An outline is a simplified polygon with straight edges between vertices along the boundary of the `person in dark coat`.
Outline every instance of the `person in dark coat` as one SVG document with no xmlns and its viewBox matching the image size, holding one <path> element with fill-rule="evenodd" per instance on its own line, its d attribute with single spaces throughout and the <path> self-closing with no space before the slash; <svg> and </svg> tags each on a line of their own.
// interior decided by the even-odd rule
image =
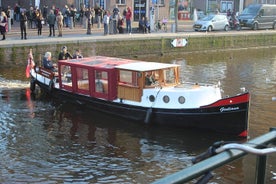
<svg viewBox="0 0 276 184">
<path fill-rule="evenodd" d="M 20 25 L 21 35 L 21 39 L 27 39 L 27 35 L 26 31 L 27 27 L 27 21 L 28 19 L 26 14 L 25 11 L 22 11 L 20 15 Z"/>
<path fill-rule="evenodd" d="M 46 69 L 48 69 L 54 72 L 55 72 L 57 71 L 56 66 L 52 61 L 51 58 L 51 52 L 46 52 L 43 58 L 43 67 Z"/>
<path fill-rule="evenodd" d="M 58 60 L 63 60 L 72 59 L 73 57 L 68 51 L 66 46 L 63 46 L 60 53 L 59 52 Z"/>
<path fill-rule="evenodd" d="M 49 26 L 49 37 L 53 36 L 51 35 L 55 36 L 55 27 L 56 17 L 53 10 L 50 10 L 50 14 L 49 14 L 47 19 Z"/>
</svg>

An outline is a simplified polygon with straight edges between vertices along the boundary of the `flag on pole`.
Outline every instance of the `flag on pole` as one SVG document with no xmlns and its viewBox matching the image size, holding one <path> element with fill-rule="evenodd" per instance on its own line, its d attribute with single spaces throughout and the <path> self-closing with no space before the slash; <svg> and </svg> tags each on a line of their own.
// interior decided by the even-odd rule
<svg viewBox="0 0 276 184">
<path fill-rule="evenodd" d="M 25 72 L 26 73 L 26 77 L 29 78 L 30 76 L 30 72 L 32 68 L 33 68 L 35 64 L 33 60 L 33 58 L 32 49 L 30 49 L 28 56 L 27 64 Z"/>
</svg>

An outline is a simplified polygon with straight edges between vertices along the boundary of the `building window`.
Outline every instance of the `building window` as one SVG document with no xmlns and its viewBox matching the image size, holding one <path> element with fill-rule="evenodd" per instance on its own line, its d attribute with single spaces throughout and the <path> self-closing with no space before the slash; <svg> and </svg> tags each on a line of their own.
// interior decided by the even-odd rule
<svg viewBox="0 0 276 184">
<path fill-rule="evenodd" d="M 124 4 L 122 5 L 126 4 L 126 0 L 116 0 L 116 4 Z"/>
<path fill-rule="evenodd" d="M 161 6 L 161 5 L 164 6 L 165 5 L 164 0 L 153 0 L 153 4 Z"/>
<path fill-rule="evenodd" d="M 221 5 L 220 8 L 221 6 L 220 12 L 222 13 L 226 13 L 229 9 L 232 13 L 234 7 L 233 4 L 233 2 L 231 1 L 221 1 Z"/>
</svg>

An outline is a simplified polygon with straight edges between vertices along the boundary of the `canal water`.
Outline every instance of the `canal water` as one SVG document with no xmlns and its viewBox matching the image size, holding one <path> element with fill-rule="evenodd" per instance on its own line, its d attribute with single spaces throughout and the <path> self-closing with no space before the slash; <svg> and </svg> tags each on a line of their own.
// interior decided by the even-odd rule
<svg viewBox="0 0 276 184">
<path fill-rule="evenodd" d="M 35 97 L 31 95 L 28 81 L 25 77 L 25 66 L 15 66 L 11 68 L 0 67 L 0 168 L 0 183 L 142 183 L 150 183 L 168 175 L 192 165 L 191 158 L 203 152 L 216 141 L 228 141 L 245 142 L 247 139 L 239 139 L 225 135 L 201 130 L 187 130 L 159 127 L 149 127 L 109 116 L 96 112 L 88 112 L 84 109 L 66 104 L 56 104 L 39 92 Z M 181 64 L 181 81 L 214 83 L 221 81 L 224 96 L 235 94 L 243 87 L 251 92 L 251 99 L 249 140 L 268 132 L 270 127 L 276 127 L 276 101 L 272 100 L 276 97 L 276 55 L 275 48 L 271 49 L 260 49 L 220 52 L 188 54 L 181 56 L 154 58 L 146 57 L 146 61 L 158 61 Z M 256 156 L 249 154 L 249 155 L 215 170 L 212 183 L 246 183 L 254 183 Z M 276 154 L 270 154 L 268 158 L 266 177 L 266 183 L 276 183 Z"/>
</svg>

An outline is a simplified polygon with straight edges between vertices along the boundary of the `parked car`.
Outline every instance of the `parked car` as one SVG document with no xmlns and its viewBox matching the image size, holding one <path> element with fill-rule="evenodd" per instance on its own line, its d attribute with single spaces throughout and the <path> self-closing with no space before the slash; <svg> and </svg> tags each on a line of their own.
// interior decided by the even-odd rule
<svg viewBox="0 0 276 184">
<path fill-rule="evenodd" d="M 268 28 L 276 29 L 276 5 L 270 4 L 250 4 L 249 6 L 245 8 L 239 16 L 238 18 L 242 27 L 246 27 L 250 28 L 254 30 Z"/>
<path fill-rule="evenodd" d="M 215 30 L 223 30 L 228 31 L 229 27 L 229 23 L 227 18 L 226 15 L 218 14 L 211 14 L 199 20 L 194 23 L 193 27 L 195 31 L 210 31 L 208 32 Z"/>
</svg>

